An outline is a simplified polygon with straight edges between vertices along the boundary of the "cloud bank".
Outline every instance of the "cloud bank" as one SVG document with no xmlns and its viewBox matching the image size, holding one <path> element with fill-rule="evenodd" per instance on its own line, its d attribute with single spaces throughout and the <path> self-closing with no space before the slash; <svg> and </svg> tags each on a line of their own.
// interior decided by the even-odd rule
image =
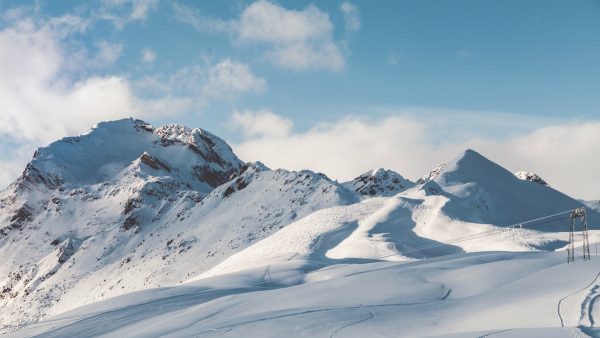
<svg viewBox="0 0 600 338">
<path fill-rule="evenodd" d="M 536 172 L 557 189 L 573 196 L 586 199 L 600 199 L 600 183 L 597 172 L 600 160 L 595 154 L 600 154 L 600 122 L 585 122 L 542 127 L 519 135 L 498 140 L 484 137 L 454 138 L 441 142 L 436 135 L 438 129 L 453 128 L 452 122 L 436 123 L 431 123 L 410 115 L 389 116 L 375 121 L 354 117 L 343 119 L 333 123 L 320 123 L 305 131 L 293 133 L 291 125 L 281 129 L 280 123 L 272 123 L 269 131 L 262 112 L 248 112 L 234 115 L 233 120 L 244 120 L 237 126 L 246 130 L 260 130 L 260 132 L 245 133 L 246 140 L 232 146 L 237 154 L 245 160 L 259 160 L 271 167 L 296 170 L 307 169 L 322 172 L 335 179 L 343 181 L 351 179 L 368 170 L 378 167 L 390 168 L 413 180 L 422 176 L 438 164 L 450 160 L 468 148 L 472 148 L 511 171 L 527 170 Z M 269 112 L 269 119 L 276 121 L 283 118 Z"/>
</svg>

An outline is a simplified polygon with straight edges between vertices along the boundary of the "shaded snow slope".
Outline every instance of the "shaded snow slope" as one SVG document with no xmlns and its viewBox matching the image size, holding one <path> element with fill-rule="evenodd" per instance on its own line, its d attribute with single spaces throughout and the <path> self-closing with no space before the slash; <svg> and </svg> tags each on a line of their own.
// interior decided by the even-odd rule
<svg viewBox="0 0 600 338">
<path fill-rule="evenodd" d="M 488 335 L 514 337 L 571 337 L 585 334 L 595 336 L 599 333 L 593 325 L 600 317 L 596 303 L 597 297 L 599 260 L 566 264 L 563 253 L 486 253 L 452 255 L 411 263 L 387 262 L 330 266 L 323 268 L 299 260 L 202 280 L 176 287 L 146 290 L 77 309 L 23 329 L 7 337 L 51 337 L 78 336 L 145 337 L 152 336 L 175 337 L 372 337 L 480 337 Z"/>
<path fill-rule="evenodd" d="M 398 193 L 414 186 L 415 184 L 409 180 L 406 179 L 399 174 L 391 170 L 387 170 L 379 168 L 363 174 L 351 181 L 342 184 L 350 190 L 355 191 L 361 195 L 366 197 L 381 196 L 392 196 Z"/>
</svg>

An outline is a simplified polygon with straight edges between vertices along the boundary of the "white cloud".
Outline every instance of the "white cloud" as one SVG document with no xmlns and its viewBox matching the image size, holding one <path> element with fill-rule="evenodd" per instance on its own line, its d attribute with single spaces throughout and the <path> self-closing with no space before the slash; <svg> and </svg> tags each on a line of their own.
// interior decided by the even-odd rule
<svg viewBox="0 0 600 338">
<path fill-rule="evenodd" d="M 343 2 L 340 7 L 340 9 L 344 16 L 345 24 L 347 32 L 356 32 L 360 30 L 361 26 L 359 11 L 357 6 L 351 3 L 347 2 Z"/>
<path fill-rule="evenodd" d="M 287 9 L 283 7 L 265 0 L 260 0 L 253 3 L 244 9 L 237 23 L 237 40 L 243 43 L 255 43 L 268 45 L 267 58 L 280 67 L 297 70 L 316 69 L 339 70 L 344 67 L 345 61 L 340 49 L 333 40 L 333 26 L 328 14 L 311 5 L 300 11 Z"/>
<path fill-rule="evenodd" d="M 154 62 L 156 58 L 156 54 L 155 53 L 152 49 L 148 48 L 144 48 L 142 51 L 142 61 L 148 63 L 152 63 Z"/>
<path fill-rule="evenodd" d="M 206 81 L 202 88 L 203 96 L 207 98 L 223 98 L 234 97 L 239 94 L 255 92 L 256 93 L 264 92 L 266 89 L 266 81 L 262 78 L 255 76 L 250 69 L 248 65 L 227 59 L 223 59 L 209 69 Z"/>
<path fill-rule="evenodd" d="M 125 24 L 135 21 L 142 21 L 146 19 L 151 10 L 155 10 L 158 6 L 159 0 L 102 0 L 100 3 L 100 7 L 96 15 L 98 18 L 110 21 L 119 29 L 123 28 Z"/>
<path fill-rule="evenodd" d="M 182 4 L 178 2 L 172 1 L 171 6 L 174 13 L 174 17 L 178 20 L 191 26 L 198 31 L 202 31 L 226 33 L 233 33 L 235 30 L 235 21 L 228 21 L 210 17 L 202 14 L 196 9 Z"/>
<path fill-rule="evenodd" d="M 289 135 L 293 126 L 292 121 L 276 114 L 269 110 L 260 110 L 258 111 L 252 111 L 236 112 L 232 115 L 231 122 L 233 127 L 241 130 L 244 135 L 248 137 L 269 137 L 274 138 L 285 137 Z"/>
<path fill-rule="evenodd" d="M 158 3 L 158 0 L 138 0 L 132 2 L 132 9 L 130 17 L 135 20 L 141 20 L 146 18 L 149 11 L 155 9 Z"/>
<path fill-rule="evenodd" d="M 473 148 L 511 171 L 524 170 L 535 171 L 557 189 L 576 197 L 590 199 L 600 199 L 600 175 L 596 174 L 600 159 L 593 155 L 600 153 L 600 122 L 565 124 L 537 128 L 533 131 L 498 140 L 484 137 L 452 138 L 441 141 L 434 136 L 438 130 L 451 128 L 456 121 L 447 121 L 432 123 L 410 115 L 395 115 L 376 121 L 371 121 L 359 118 L 347 118 L 334 123 L 318 124 L 304 132 L 276 135 L 262 134 L 261 138 L 251 137 L 233 147 L 237 154 L 245 160 L 259 160 L 270 166 L 296 170 L 307 169 L 323 172 L 336 179 L 349 180 L 363 172 L 378 167 L 390 168 L 412 179 L 420 177 L 441 162 L 450 160 L 467 148 Z M 249 119 L 248 125 L 252 125 L 253 119 Z"/>
<path fill-rule="evenodd" d="M 173 4 L 177 19 L 188 24 L 201 31 L 228 33 L 236 43 L 241 46 L 251 45 L 265 48 L 264 57 L 278 67 L 295 70 L 321 69 L 332 71 L 339 71 L 345 67 L 345 59 L 340 47 L 344 43 L 336 42 L 333 35 L 334 27 L 328 14 L 311 5 L 301 10 L 292 10 L 266 0 L 258 0 L 245 7 L 237 19 L 226 21 L 205 16 L 195 9 L 177 3 Z M 352 31 L 359 29 L 360 25 L 357 8 L 347 2 L 341 9 L 345 15 L 347 27 Z"/>
</svg>

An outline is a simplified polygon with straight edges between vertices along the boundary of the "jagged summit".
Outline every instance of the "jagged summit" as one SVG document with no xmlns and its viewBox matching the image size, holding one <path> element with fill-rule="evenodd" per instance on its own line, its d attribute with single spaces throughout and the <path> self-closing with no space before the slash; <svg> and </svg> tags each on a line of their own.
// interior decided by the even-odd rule
<svg viewBox="0 0 600 338">
<path fill-rule="evenodd" d="M 416 185 L 411 181 L 403 177 L 399 174 L 391 170 L 387 170 L 382 168 L 378 168 L 364 173 L 351 181 L 343 183 L 344 186 L 350 190 L 358 193 L 363 196 L 373 197 L 374 196 L 392 196 Z"/>
<path fill-rule="evenodd" d="M 522 180 L 534 182 L 543 185 L 547 186 L 548 184 L 545 180 L 535 173 L 526 171 L 519 171 L 514 173 L 514 175 L 518 178 Z"/>
<path fill-rule="evenodd" d="M 439 174 L 445 167 L 447 163 L 441 163 L 435 168 L 427 174 L 423 176 L 416 181 L 417 184 L 423 184 L 428 182 L 436 178 Z"/>
<path fill-rule="evenodd" d="M 46 147 L 39 148 L 25 170 L 21 179 L 22 183 L 29 186 L 42 184 L 51 190 L 64 185 L 71 187 L 109 182 L 123 176 L 123 172 L 138 160 L 156 170 L 162 169 L 195 189 L 206 192 L 223 183 L 234 173 L 238 171 L 243 164 L 223 140 L 199 128 L 193 129 L 178 125 L 167 125 L 155 129 L 149 124 L 140 120 L 130 118 L 114 121 L 99 123 L 82 135 L 73 137 L 67 137 L 53 143 Z"/>
</svg>

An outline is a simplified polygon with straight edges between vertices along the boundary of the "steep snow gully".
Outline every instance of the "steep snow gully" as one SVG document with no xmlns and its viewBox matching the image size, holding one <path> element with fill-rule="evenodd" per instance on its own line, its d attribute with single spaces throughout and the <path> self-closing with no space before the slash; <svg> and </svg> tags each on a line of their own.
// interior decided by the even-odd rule
<svg viewBox="0 0 600 338">
<path fill-rule="evenodd" d="M 0 194 L 0 332 L 10 337 L 127 336 L 320 337 L 408 336 L 413 337 L 568 337 L 574 333 L 598 336 L 600 281 L 600 260 L 580 261 L 580 252 L 574 265 L 565 263 L 569 209 L 587 207 L 591 243 L 599 243 L 597 203 L 578 201 L 552 188 L 552 184 L 531 171 L 512 173 L 470 149 L 413 182 L 392 171 L 381 168 L 369 171 L 348 182 L 339 183 L 318 172 L 273 170 L 259 162 L 243 163 L 223 140 L 202 129 L 170 124 L 156 128 L 140 120 L 129 119 L 100 123 L 81 136 L 65 138 L 38 150 L 20 178 Z"/>
</svg>

